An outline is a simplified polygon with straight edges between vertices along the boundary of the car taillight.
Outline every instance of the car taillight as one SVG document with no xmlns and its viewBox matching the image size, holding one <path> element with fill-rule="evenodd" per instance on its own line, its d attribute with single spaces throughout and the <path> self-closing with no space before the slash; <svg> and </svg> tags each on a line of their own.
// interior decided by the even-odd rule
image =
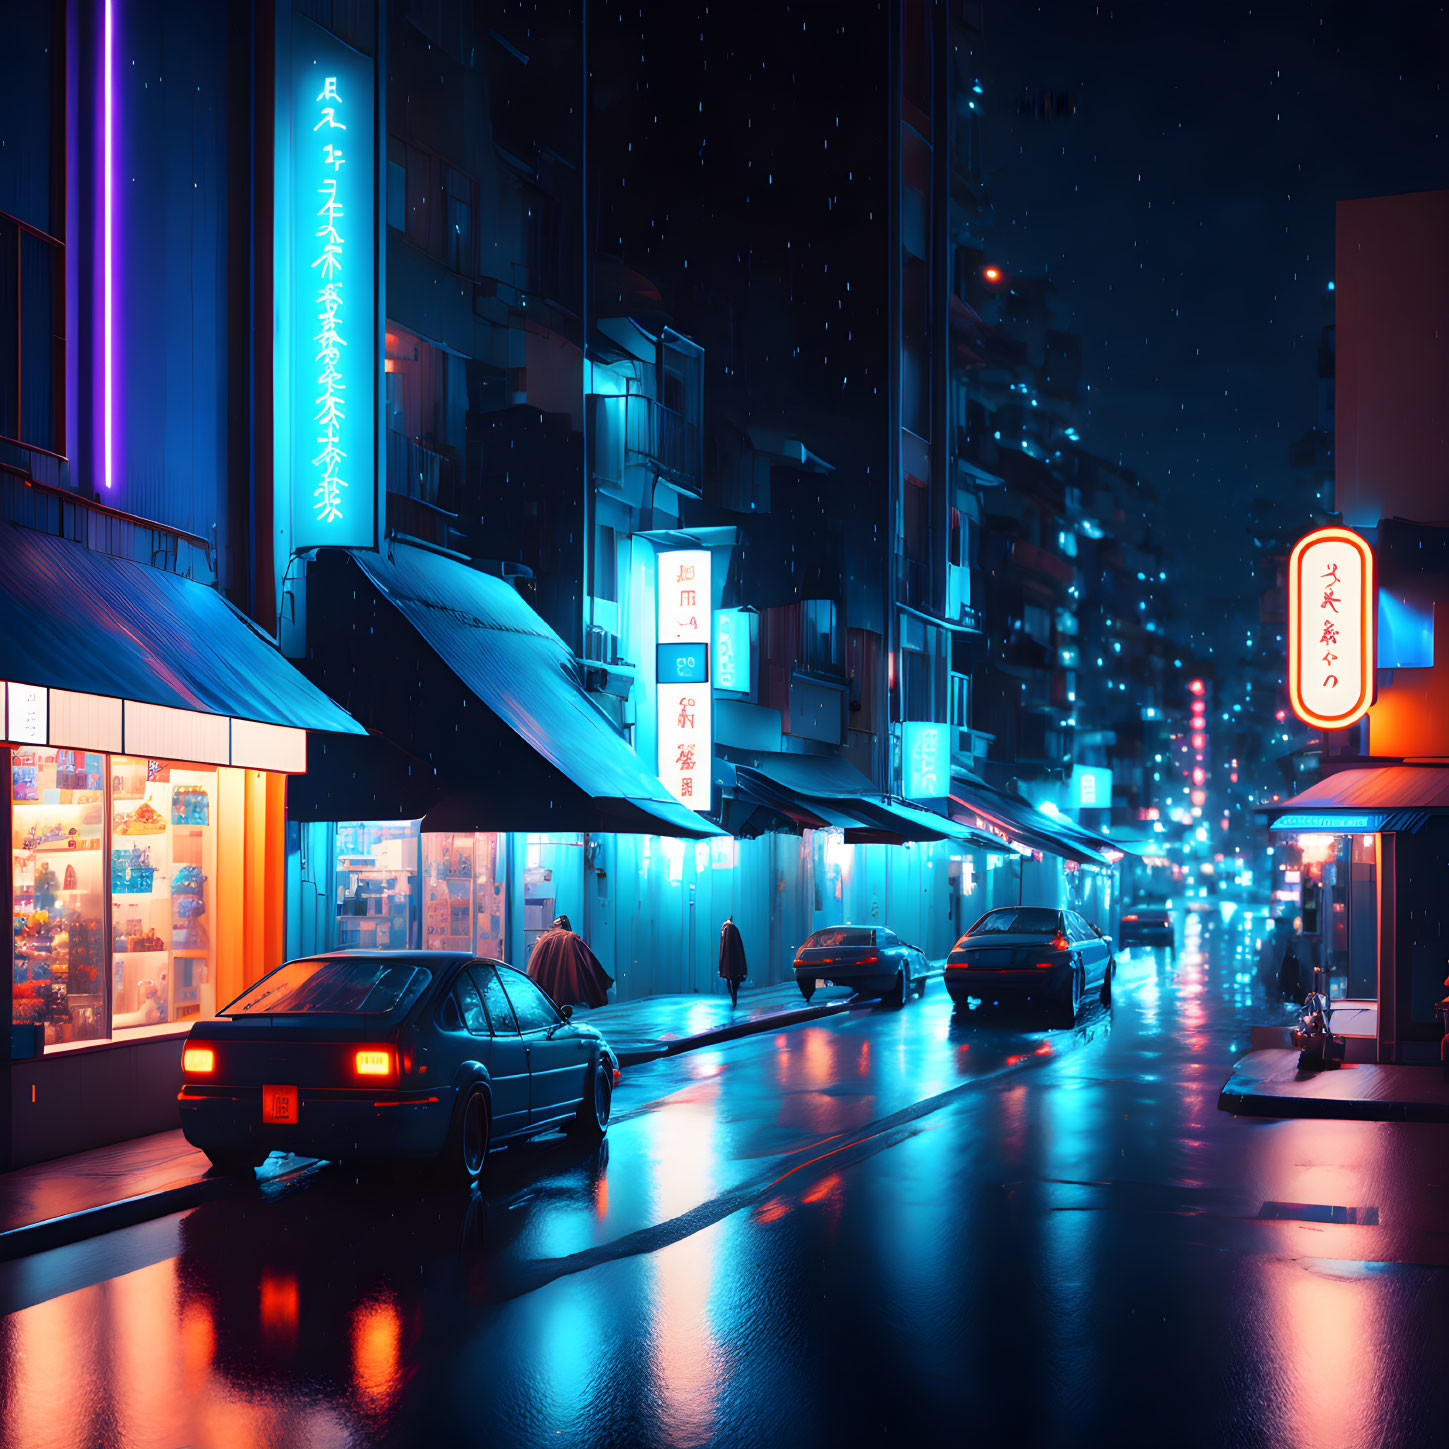
<svg viewBox="0 0 1449 1449">
<path fill-rule="evenodd" d="M 356 1051 L 354 1059 L 354 1068 L 357 1075 L 371 1077 L 392 1075 L 394 1071 L 394 1056 L 392 1048 L 367 1048 Z"/>
<path fill-rule="evenodd" d="M 212 1073 L 215 1068 L 215 1053 L 212 1049 L 203 1047 L 186 1047 L 183 1053 L 183 1069 L 186 1073 L 199 1075 Z"/>
<path fill-rule="evenodd" d="M 1067 950 L 1070 944 L 1066 936 L 1059 932 L 1050 940 L 1049 945 L 1055 950 Z"/>
<path fill-rule="evenodd" d="M 1050 969 L 1058 963 L 1044 961 L 1035 963 L 1035 969 Z"/>
<path fill-rule="evenodd" d="M 856 964 L 876 964 L 879 958 L 875 953 L 857 958 Z"/>
<path fill-rule="evenodd" d="M 1122 921 L 1134 921 L 1138 919 L 1137 914 L 1127 914 L 1122 917 Z"/>
</svg>

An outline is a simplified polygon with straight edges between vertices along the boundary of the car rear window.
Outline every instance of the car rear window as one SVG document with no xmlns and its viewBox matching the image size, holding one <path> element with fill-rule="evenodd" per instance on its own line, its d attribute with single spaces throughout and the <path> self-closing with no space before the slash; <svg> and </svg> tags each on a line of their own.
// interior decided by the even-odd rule
<svg viewBox="0 0 1449 1449">
<path fill-rule="evenodd" d="M 1057 930 L 1060 912 L 1045 908 L 1010 908 L 991 911 L 977 921 L 966 935 L 971 936 L 990 933 L 1035 934 L 1051 934 Z"/>
<path fill-rule="evenodd" d="M 868 947 L 875 944 L 873 928 L 831 928 L 815 932 L 805 943 L 806 947 L 817 948 Z"/>
<path fill-rule="evenodd" d="M 426 968 L 384 959 L 360 957 L 305 960 L 287 963 L 254 985 L 219 1013 L 224 1016 L 323 1013 L 370 1015 L 387 1014 L 412 1003 L 432 979 Z"/>
</svg>

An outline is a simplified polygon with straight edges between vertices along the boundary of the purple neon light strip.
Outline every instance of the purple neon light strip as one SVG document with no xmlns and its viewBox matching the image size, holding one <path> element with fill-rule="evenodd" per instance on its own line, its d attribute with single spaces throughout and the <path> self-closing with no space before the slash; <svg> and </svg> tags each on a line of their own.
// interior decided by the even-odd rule
<svg viewBox="0 0 1449 1449">
<path fill-rule="evenodd" d="M 113 487 L 113 225 L 114 118 L 113 97 L 113 15 L 112 0 L 105 0 L 103 78 L 104 103 L 103 212 L 103 294 L 104 298 L 103 419 L 103 474 L 105 487 L 109 490 Z"/>
</svg>

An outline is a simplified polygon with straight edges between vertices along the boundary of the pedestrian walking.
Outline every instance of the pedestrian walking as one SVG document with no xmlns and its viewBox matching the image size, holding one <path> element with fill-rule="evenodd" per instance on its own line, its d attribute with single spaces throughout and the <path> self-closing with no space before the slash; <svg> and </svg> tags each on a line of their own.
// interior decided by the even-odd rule
<svg viewBox="0 0 1449 1449">
<path fill-rule="evenodd" d="M 585 941 L 573 930 L 566 914 L 555 918 L 549 930 L 538 937 L 528 963 L 527 974 L 559 1005 L 603 1006 L 607 1001 L 607 990 L 615 983 Z"/>
<path fill-rule="evenodd" d="M 718 974 L 726 982 L 733 1007 L 737 1005 L 739 987 L 747 975 L 746 959 L 741 934 L 730 915 L 721 927 Z"/>
</svg>

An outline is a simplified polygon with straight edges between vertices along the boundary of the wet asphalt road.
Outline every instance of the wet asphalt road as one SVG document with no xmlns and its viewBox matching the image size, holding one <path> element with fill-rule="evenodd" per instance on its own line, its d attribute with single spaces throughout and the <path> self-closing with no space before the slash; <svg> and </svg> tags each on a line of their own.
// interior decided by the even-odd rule
<svg viewBox="0 0 1449 1449">
<path fill-rule="evenodd" d="M 304 1180 L 0 1267 L 0 1443 L 9 1446 L 649 1445 L 1124 1444 L 1309 1447 L 1444 1445 L 1449 1326 L 1449 1128 L 1424 1125 L 1246 1121 L 1217 1112 L 1216 1096 L 1253 1023 L 1283 1017 L 1255 993 L 1249 924 L 1191 917 L 1177 962 L 1143 951 L 1123 961 L 1111 1011 L 1093 1001 L 1072 1032 L 980 1012 L 956 1022 L 939 981 L 903 1011 L 862 1012 L 633 1069 L 620 1087 L 607 1145 L 592 1152 L 559 1138 L 498 1152 L 472 1199 L 401 1176 L 361 1180 L 327 1167 Z"/>
</svg>

